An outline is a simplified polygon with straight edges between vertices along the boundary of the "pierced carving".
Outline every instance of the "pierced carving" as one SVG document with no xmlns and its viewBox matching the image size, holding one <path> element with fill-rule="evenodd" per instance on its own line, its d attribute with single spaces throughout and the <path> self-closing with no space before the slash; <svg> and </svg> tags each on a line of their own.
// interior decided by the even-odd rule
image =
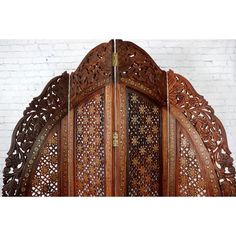
<svg viewBox="0 0 236 236">
<path fill-rule="evenodd" d="M 37 146 L 35 142 L 37 138 L 41 132 L 45 127 L 49 121 L 53 124 L 50 124 L 51 127 L 47 129 L 47 133 L 59 119 L 66 114 L 67 110 L 68 87 L 68 83 L 69 75 L 65 72 L 60 76 L 56 77 L 49 82 L 46 86 L 41 95 L 33 99 L 33 100 L 26 109 L 23 114 L 24 115 L 21 119 L 17 124 L 14 130 L 12 137 L 12 143 L 6 159 L 6 165 L 3 172 L 4 176 L 3 196 L 9 196 L 22 195 L 21 189 L 22 175 L 28 157 L 32 157 L 30 154 L 33 145 L 36 145 L 34 152 L 36 156 L 38 152 L 41 145 Z"/>
<path fill-rule="evenodd" d="M 122 81 L 130 86 L 155 98 L 163 105 L 166 104 L 166 72 L 160 69 L 149 55 L 142 49 L 133 43 L 120 40 L 117 40 L 118 64 L 118 70 L 119 76 Z"/>
<path fill-rule="evenodd" d="M 178 164 L 179 168 L 178 171 L 179 177 L 179 181 L 178 188 L 179 196 L 207 196 L 206 184 L 202 175 L 202 173 L 197 160 L 197 154 L 190 141 L 188 137 L 184 133 L 180 131 L 179 140 L 178 140 L 180 148 L 179 147 L 178 160 Z"/>
<path fill-rule="evenodd" d="M 72 105 L 76 97 L 82 98 L 105 85 L 106 84 L 112 81 L 112 40 L 108 43 L 104 43 L 99 45 L 90 51 L 78 67 L 75 72 L 71 73 L 71 99 Z"/>
<path fill-rule="evenodd" d="M 128 92 L 128 162 L 128 185 L 127 192 L 128 196 L 156 196 L 161 195 L 161 158 L 160 141 L 161 137 L 160 132 L 160 108 L 147 99 L 134 92 Z"/>
<path fill-rule="evenodd" d="M 37 161 L 38 162 L 36 168 L 36 169 L 33 173 L 31 184 L 31 188 L 30 195 L 33 196 L 56 196 L 60 195 L 59 192 L 59 165 L 58 154 L 59 150 L 58 149 L 59 140 L 58 136 L 59 136 L 57 129 L 54 132 L 50 134 L 44 146 L 41 150 L 41 152 Z"/>
<path fill-rule="evenodd" d="M 226 134 L 223 126 L 219 119 L 215 116 L 213 108 L 209 105 L 207 101 L 195 91 L 191 84 L 182 76 L 174 73 L 173 71 L 169 71 L 168 74 L 169 98 L 171 104 L 178 109 L 187 117 L 189 121 L 195 128 L 209 152 L 217 174 L 222 193 L 225 196 L 236 195 L 235 169 L 233 166 L 233 159 L 229 150 L 227 142 Z"/>
<path fill-rule="evenodd" d="M 81 196 L 105 196 L 105 161 L 104 138 L 104 94 L 99 94 L 85 103 L 78 106 L 76 114 L 76 174 L 76 195 Z"/>
</svg>

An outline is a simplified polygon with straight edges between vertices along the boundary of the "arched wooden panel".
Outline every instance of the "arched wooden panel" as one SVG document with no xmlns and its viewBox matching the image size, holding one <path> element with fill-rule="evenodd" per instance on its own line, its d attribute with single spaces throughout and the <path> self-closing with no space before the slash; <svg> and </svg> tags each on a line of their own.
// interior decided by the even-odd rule
<svg viewBox="0 0 236 236">
<path fill-rule="evenodd" d="M 167 122 L 167 118 L 165 115 L 163 120 L 160 119 L 163 108 L 167 106 L 167 90 L 166 72 L 160 69 L 149 55 L 142 49 L 133 43 L 116 39 L 117 59 L 116 74 L 118 83 L 117 88 L 118 93 L 117 108 L 118 112 L 119 140 L 119 147 L 116 148 L 118 153 L 117 156 L 116 170 L 117 188 L 116 194 L 124 196 L 157 196 L 163 194 L 163 189 L 166 184 L 162 184 L 164 172 L 163 174 L 162 162 L 163 156 L 167 159 L 167 150 L 162 151 L 162 133 L 163 121 Z M 133 91 L 134 95 L 138 95 L 139 100 L 135 104 L 127 91 Z M 157 129 L 151 126 L 154 120 L 158 120 Z M 147 121 L 142 119 L 146 112 L 150 113 Z M 140 124 L 133 125 L 137 115 L 137 120 Z M 152 110 L 152 106 L 156 108 L 156 115 Z M 139 113 L 139 108 L 138 103 L 140 103 L 141 108 L 141 113 Z M 136 142 L 140 142 L 139 146 L 135 146 Z M 145 134 L 149 137 L 147 142 Z M 139 135 L 140 140 L 136 140 Z M 160 117 L 157 119 L 158 113 Z M 149 142 L 153 142 L 153 146 Z M 153 105 L 158 103 L 158 106 Z M 165 129 L 164 133 L 168 131 Z M 142 118 L 140 117 L 142 112 Z M 153 118 L 153 121 L 149 120 Z M 140 128 L 142 128 L 140 133 Z"/>
<path fill-rule="evenodd" d="M 97 196 L 112 195 L 112 183 L 113 179 L 112 174 L 112 113 L 112 92 L 113 72 L 112 67 L 113 39 L 109 42 L 100 44 L 89 52 L 80 64 L 78 68 L 70 75 L 70 98 L 69 103 L 71 111 L 69 123 L 73 124 L 69 133 L 69 162 L 74 162 L 69 167 L 69 176 L 70 188 L 69 195 L 76 196 Z M 101 93 L 101 88 L 103 92 Z"/>
<path fill-rule="evenodd" d="M 220 188 L 220 194 L 218 191 L 217 186 L 215 186 L 211 195 L 236 196 L 235 168 L 233 166 L 233 158 L 231 157 L 227 142 L 226 134 L 223 126 L 219 119 L 215 116 L 214 111 L 205 99 L 195 91 L 191 84 L 182 76 L 174 73 L 173 71 L 169 71 L 167 75 L 168 76 L 169 98 L 171 105 L 178 115 L 175 117 L 183 117 L 181 123 L 185 123 L 187 125 L 185 129 L 193 127 L 189 133 L 199 135 L 202 146 L 198 146 L 198 150 L 206 149 L 206 156 L 210 155 L 210 159 L 202 159 L 205 163 L 206 167 L 209 165 L 213 165 L 209 174 L 210 178 L 206 182 L 212 183 L 217 181 Z"/>
</svg>

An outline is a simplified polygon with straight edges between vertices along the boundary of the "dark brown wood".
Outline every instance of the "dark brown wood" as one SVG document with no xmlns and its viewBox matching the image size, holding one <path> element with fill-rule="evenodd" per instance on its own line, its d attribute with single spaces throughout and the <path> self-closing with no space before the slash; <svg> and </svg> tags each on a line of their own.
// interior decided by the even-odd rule
<svg viewBox="0 0 236 236">
<path fill-rule="evenodd" d="M 196 92 L 188 80 L 172 71 L 166 72 L 158 67 L 151 57 L 142 49 L 133 43 L 120 40 L 112 41 L 101 44 L 90 51 L 75 71 L 70 76 L 66 72 L 50 81 L 46 86 L 41 95 L 33 99 L 29 106 L 24 112 L 22 119 L 18 122 L 12 136 L 12 143 L 6 159 L 6 165 L 4 169 L 4 177 L 3 196 L 137 196 L 236 196 L 236 190 L 235 171 L 224 128 L 205 99 Z"/>
</svg>

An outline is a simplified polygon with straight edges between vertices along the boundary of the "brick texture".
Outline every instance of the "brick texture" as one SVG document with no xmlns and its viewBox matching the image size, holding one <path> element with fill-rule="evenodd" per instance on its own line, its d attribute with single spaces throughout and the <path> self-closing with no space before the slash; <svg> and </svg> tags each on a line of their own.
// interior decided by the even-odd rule
<svg viewBox="0 0 236 236">
<path fill-rule="evenodd" d="M 7 152 L 10 146 L 12 132 L 18 120 L 22 117 L 22 113 L 26 106 L 31 102 L 32 98 L 39 95 L 46 84 L 51 78 L 62 73 L 66 70 L 69 72 L 75 70 L 88 51 L 103 41 L 99 40 L 0 40 L 0 170 L 2 171 Z M 222 122 L 227 132 L 229 147 L 233 154 L 234 158 L 236 158 L 236 83 L 236 40 L 130 40 L 140 46 L 149 53 L 161 68 L 167 70 L 171 68 L 176 72 L 181 74 L 189 79 L 197 91 L 206 98 L 215 110 L 216 114 Z M 2 185 L 2 173 L 0 176 L 0 188 Z"/>
</svg>

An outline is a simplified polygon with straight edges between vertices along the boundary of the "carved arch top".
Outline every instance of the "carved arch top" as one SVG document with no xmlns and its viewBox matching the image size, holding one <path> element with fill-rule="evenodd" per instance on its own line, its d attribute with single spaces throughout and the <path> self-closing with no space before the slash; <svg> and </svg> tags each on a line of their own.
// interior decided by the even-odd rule
<svg viewBox="0 0 236 236">
<path fill-rule="evenodd" d="M 106 84 L 112 81 L 112 62 L 113 44 L 112 40 L 107 43 L 103 43 L 97 46 L 88 53 L 75 71 L 71 73 L 70 78 L 70 96 L 72 104 L 76 97 L 84 97 L 90 93 L 100 88 Z"/>
<path fill-rule="evenodd" d="M 166 72 L 160 69 L 153 59 L 141 48 L 135 44 L 131 42 L 127 41 L 117 40 L 118 65 L 118 75 L 121 81 L 157 99 L 162 105 L 166 105 L 167 96 L 167 92 L 166 87 L 167 89 Z"/>
<path fill-rule="evenodd" d="M 80 64 L 76 71 L 72 73 L 70 77 L 71 97 L 72 104 L 76 97 L 83 97 L 102 87 L 106 84 L 112 81 L 114 73 L 113 66 L 113 53 L 117 52 L 118 57 L 117 72 L 118 79 L 132 87 L 133 87 L 157 99 L 162 105 L 166 104 L 166 72 L 160 69 L 151 57 L 141 48 L 131 42 L 119 40 L 114 41 L 113 39 L 109 42 L 100 44 L 89 52 Z"/>
</svg>

